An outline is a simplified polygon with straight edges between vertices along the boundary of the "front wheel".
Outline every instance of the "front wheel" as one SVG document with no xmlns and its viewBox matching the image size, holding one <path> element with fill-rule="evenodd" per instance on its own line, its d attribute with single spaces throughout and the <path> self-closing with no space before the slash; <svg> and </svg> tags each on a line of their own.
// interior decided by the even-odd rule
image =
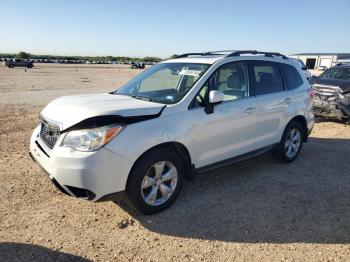
<svg viewBox="0 0 350 262">
<path fill-rule="evenodd" d="M 279 159 L 283 161 L 284 162 L 289 163 L 295 160 L 298 156 L 301 150 L 303 143 L 303 129 L 300 123 L 298 122 L 292 121 L 294 122 L 289 123 L 284 132 L 277 151 L 276 153 Z"/>
<path fill-rule="evenodd" d="M 182 185 L 184 174 L 184 169 L 181 160 L 177 154 L 170 149 L 157 149 L 149 152 L 136 163 L 130 175 L 127 187 L 127 194 L 133 205 L 141 212 L 145 214 L 151 214 L 159 212 L 170 206 L 176 199 L 180 191 Z"/>
</svg>

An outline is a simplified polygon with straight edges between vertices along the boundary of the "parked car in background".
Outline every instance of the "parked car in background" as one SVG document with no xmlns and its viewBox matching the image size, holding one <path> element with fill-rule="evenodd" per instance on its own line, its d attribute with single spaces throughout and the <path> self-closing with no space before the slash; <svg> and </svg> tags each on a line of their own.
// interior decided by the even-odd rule
<svg viewBox="0 0 350 262">
<path fill-rule="evenodd" d="M 33 65 L 33 61 L 28 60 L 16 59 L 11 59 L 6 61 L 5 62 L 5 66 L 6 66 L 10 68 L 19 67 L 24 67 L 31 68 L 35 65 Z"/>
<path fill-rule="evenodd" d="M 323 65 L 319 65 L 321 66 L 318 66 L 318 71 L 324 71 L 328 69 L 328 67 Z"/>
<path fill-rule="evenodd" d="M 176 200 L 185 178 L 191 179 L 195 173 L 205 172 L 271 151 L 283 162 L 288 163 L 293 162 L 298 156 L 314 125 L 314 118 L 312 107 L 313 92 L 300 67 L 285 56 L 278 53 L 250 51 L 218 51 L 214 52 L 183 54 L 174 59 L 162 62 L 143 72 L 115 91 L 105 94 L 66 96 L 57 99 L 48 104 L 40 114 L 41 122 L 35 129 L 30 140 L 30 155 L 42 167 L 59 190 L 71 196 L 96 202 L 100 201 L 115 200 L 126 194 L 131 203 L 140 211 L 147 214 L 156 213 L 168 207 Z"/>
<path fill-rule="evenodd" d="M 312 87 L 315 91 L 314 108 L 314 112 L 316 116 L 341 119 L 348 121 L 350 118 L 350 64 L 339 64 L 335 66 L 328 69 L 319 76 L 314 76 L 310 79 L 310 83 Z"/>
<path fill-rule="evenodd" d="M 132 62 L 132 64 L 131 68 L 134 69 L 144 69 L 145 68 L 145 64 L 141 62 Z"/>
</svg>

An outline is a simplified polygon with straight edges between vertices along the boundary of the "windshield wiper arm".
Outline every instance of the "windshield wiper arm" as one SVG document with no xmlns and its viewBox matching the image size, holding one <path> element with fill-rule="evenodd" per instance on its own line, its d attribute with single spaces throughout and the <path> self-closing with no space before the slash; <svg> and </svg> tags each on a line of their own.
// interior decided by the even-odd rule
<svg viewBox="0 0 350 262">
<path fill-rule="evenodd" d="M 132 98 L 143 100 L 148 101 L 152 101 L 152 99 L 148 97 L 141 96 L 135 95 L 131 95 Z"/>
<path fill-rule="evenodd" d="M 118 95 L 122 95 L 131 97 L 137 99 L 149 101 L 152 101 L 153 99 L 148 97 L 136 95 L 128 94 L 119 94 L 118 91 L 114 91 L 114 92 L 109 93 L 111 94 Z"/>
</svg>

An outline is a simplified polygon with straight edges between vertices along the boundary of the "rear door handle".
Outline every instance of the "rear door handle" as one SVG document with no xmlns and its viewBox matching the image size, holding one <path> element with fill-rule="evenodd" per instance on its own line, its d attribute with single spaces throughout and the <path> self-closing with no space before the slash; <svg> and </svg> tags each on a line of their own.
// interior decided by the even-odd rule
<svg viewBox="0 0 350 262">
<path fill-rule="evenodd" d="M 292 98 L 287 98 L 284 100 L 286 104 L 288 104 L 292 103 Z"/>
<path fill-rule="evenodd" d="M 252 114 L 254 111 L 255 113 L 256 107 L 250 107 L 244 110 L 244 112 L 248 114 Z"/>
</svg>

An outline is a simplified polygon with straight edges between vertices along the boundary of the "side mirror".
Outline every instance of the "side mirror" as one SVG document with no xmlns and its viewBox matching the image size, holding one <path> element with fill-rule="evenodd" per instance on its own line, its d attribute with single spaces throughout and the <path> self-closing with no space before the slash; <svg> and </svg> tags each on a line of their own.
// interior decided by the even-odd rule
<svg viewBox="0 0 350 262">
<path fill-rule="evenodd" d="M 209 93 L 209 103 L 212 104 L 217 104 L 223 101 L 224 100 L 224 96 L 223 92 L 216 90 L 211 90 Z"/>
<path fill-rule="evenodd" d="M 215 105 L 223 101 L 224 100 L 224 96 L 223 92 L 216 90 L 211 90 L 209 93 L 209 100 L 206 105 L 204 109 L 204 112 L 205 110 L 206 114 L 210 114 L 214 112 L 214 105 Z"/>
</svg>

